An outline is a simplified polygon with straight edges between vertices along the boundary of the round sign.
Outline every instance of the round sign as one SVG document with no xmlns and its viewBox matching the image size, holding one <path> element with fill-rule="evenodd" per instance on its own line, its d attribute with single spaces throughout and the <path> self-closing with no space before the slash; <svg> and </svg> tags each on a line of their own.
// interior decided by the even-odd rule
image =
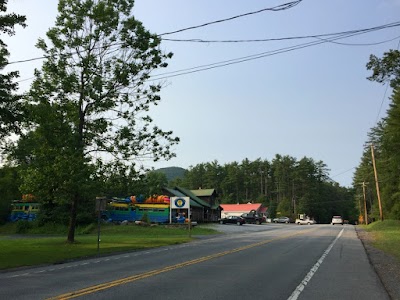
<svg viewBox="0 0 400 300">
<path fill-rule="evenodd" d="M 185 206 L 186 200 L 182 198 L 176 198 L 174 202 L 176 207 L 181 208 Z"/>
</svg>

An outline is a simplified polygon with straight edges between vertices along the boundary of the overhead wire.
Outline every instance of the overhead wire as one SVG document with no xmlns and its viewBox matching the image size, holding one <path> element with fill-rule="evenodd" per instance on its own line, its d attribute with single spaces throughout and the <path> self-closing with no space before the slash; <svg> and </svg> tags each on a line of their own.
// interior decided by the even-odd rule
<svg viewBox="0 0 400 300">
<path fill-rule="evenodd" d="M 357 33 L 367 32 L 384 29 L 400 26 L 400 21 L 395 22 L 383 25 L 367 28 L 355 30 L 346 31 L 334 33 L 329 33 L 314 35 L 287 37 L 278 38 L 247 40 L 222 40 L 218 41 L 206 40 L 191 39 L 187 40 L 171 39 L 162 39 L 167 41 L 188 42 L 214 43 L 222 42 L 226 43 L 243 42 L 258 42 L 279 41 L 286 40 L 299 39 L 316 38 L 326 36 L 336 36 L 344 34 L 348 34 Z M 45 56 L 38 57 L 26 59 L 8 62 L 7 65 L 30 62 L 32 61 L 44 59 L 47 57 Z M 116 46 L 122 43 L 117 43 L 108 46 Z"/>
<path fill-rule="evenodd" d="M 283 4 L 273 7 L 261 9 L 260 10 L 242 14 L 231 17 L 210 22 L 199 25 L 188 27 L 173 31 L 157 35 L 159 37 L 166 35 L 168 35 L 199 28 L 215 24 L 224 22 L 243 17 L 260 13 L 266 11 L 280 11 L 288 9 L 293 7 L 297 5 L 304 0 L 297 0 L 287 3 Z M 45 56 L 42 56 L 38 57 L 32 58 L 10 62 L 6 63 L 9 65 L 19 63 L 31 62 L 32 61 L 44 59 L 47 57 Z M 111 45 L 112 46 L 118 45 L 122 43 L 116 43 Z"/>
<path fill-rule="evenodd" d="M 256 11 L 251 12 L 242 14 L 227 18 L 209 22 L 199 25 L 197 25 L 165 33 L 158 35 L 161 36 L 173 34 L 195 29 L 219 23 L 230 21 L 239 18 L 247 16 L 256 14 L 267 11 L 280 11 L 289 9 L 297 5 L 304 0 L 296 0 L 298 1 L 294 1 L 280 5 L 274 7 L 261 9 Z"/>
<path fill-rule="evenodd" d="M 389 39 L 378 42 L 370 43 L 344 43 L 340 42 L 332 41 L 327 40 L 327 42 L 340 45 L 349 46 L 373 46 L 382 44 L 390 42 L 396 40 L 400 38 L 400 36 L 396 36 L 396 37 Z M 324 40 L 326 39 L 322 39 L 320 40 Z"/>
<path fill-rule="evenodd" d="M 205 40 L 197 38 L 185 39 L 162 38 L 163 41 L 180 42 L 205 43 L 244 43 L 265 42 L 278 41 L 298 39 L 305 39 L 326 37 L 339 35 L 356 33 L 366 31 L 385 29 L 400 26 L 400 21 L 396 21 L 398 22 L 394 22 L 382 25 L 367 28 L 344 31 L 331 33 L 327 33 L 312 35 L 299 36 L 283 37 L 277 38 L 255 39 L 226 40 Z"/>
<path fill-rule="evenodd" d="M 389 28 L 400 26 L 400 21 L 379 26 L 362 29 L 325 34 L 294 37 L 275 39 L 279 40 L 299 38 L 299 39 L 306 38 L 316 38 L 319 40 L 282 48 L 260 53 L 242 57 L 218 62 L 209 64 L 192 67 L 174 71 L 167 72 L 150 76 L 151 80 L 157 80 L 184 75 L 226 66 L 239 63 L 274 55 L 296 50 L 317 45 L 324 43 L 334 43 L 342 45 L 348 45 L 350 44 L 336 42 L 336 40 L 347 38 L 353 36 Z M 329 39 L 321 39 L 320 36 L 334 36 Z M 35 59 L 26 59 L 28 60 L 11 62 L 12 63 L 22 62 L 34 60 Z M 31 79 L 31 78 L 20 80 L 19 82 L 25 81 Z M 380 43 L 391 41 L 395 39 L 391 39 Z"/>
<path fill-rule="evenodd" d="M 379 26 L 363 30 L 351 31 L 351 33 L 345 34 L 341 34 L 329 39 L 326 39 L 309 42 L 287 47 L 242 57 L 199 66 L 183 69 L 175 71 L 167 72 L 150 76 L 151 80 L 159 80 L 189 74 L 208 70 L 235 64 L 279 54 L 313 46 L 321 44 L 362 34 L 387 28 L 383 26 Z M 397 22 L 396 26 L 400 26 L 400 22 Z"/>
<path fill-rule="evenodd" d="M 349 169 L 340 173 L 336 174 L 332 176 L 328 176 L 331 178 L 332 178 L 342 175 L 351 171 L 357 167 L 353 167 Z"/>
</svg>

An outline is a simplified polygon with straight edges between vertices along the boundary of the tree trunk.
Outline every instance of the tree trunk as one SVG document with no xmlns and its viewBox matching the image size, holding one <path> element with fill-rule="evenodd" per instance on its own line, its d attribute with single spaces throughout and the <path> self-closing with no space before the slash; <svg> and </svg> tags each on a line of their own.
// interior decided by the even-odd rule
<svg viewBox="0 0 400 300">
<path fill-rule="evenodd" d="M 78 201 L 78 197 L 79 196 L 75 195 L 73 200 L 72 203 L 70 215 L 70 219 L 69 226 L 67 242 L 69 243 L 73 243 L 75 242 L 74 238 L 75 234 L 76 221 L 77 211 Z"/>
</svg>

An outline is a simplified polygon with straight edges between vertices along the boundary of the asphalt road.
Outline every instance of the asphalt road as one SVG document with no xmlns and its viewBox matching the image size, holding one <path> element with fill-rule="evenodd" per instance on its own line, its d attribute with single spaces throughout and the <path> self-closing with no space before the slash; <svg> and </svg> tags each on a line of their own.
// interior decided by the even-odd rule
<svg viewBox="0 0 400 300">
<path fill-rule="evenodd" d="M 69 299 L 73 298 L 86 299 L 271 299 L 352 299 L 390 299 L 375 272 L 370 265 L 364 249 L 356 235 L 354 227 L 350 225 L 339 226 L 325 225 L 298 226 L 293 224 L 237 225 L 218 225 L 214 226 L 227 234 L 215 237 L 201 238 L 191 243 L 128 253 L 61 264 L 0 273 L 0 299 Z"/>
</svg>

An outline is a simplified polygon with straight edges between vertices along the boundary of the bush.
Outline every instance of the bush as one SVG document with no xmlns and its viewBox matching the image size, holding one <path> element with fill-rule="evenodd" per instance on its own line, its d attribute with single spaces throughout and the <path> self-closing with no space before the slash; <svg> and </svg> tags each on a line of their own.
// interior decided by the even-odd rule
<svg viewBox="0 0 400 300">
<path fill-rule="evenodd" d="M 33 228 L 32 222 L 24 220 L 19 220 L 17 223 L 16 229 L 16 233 L 21 234 L 27 233 L 29 230 Z"/>
<path fill-rule="evenodd" d="M 148 212 L 144 212 L 143 217 L 142 215 L 141 221 L 146 223 L 150 223 L 150 219 L 147 213 Z"/>
</svg>

